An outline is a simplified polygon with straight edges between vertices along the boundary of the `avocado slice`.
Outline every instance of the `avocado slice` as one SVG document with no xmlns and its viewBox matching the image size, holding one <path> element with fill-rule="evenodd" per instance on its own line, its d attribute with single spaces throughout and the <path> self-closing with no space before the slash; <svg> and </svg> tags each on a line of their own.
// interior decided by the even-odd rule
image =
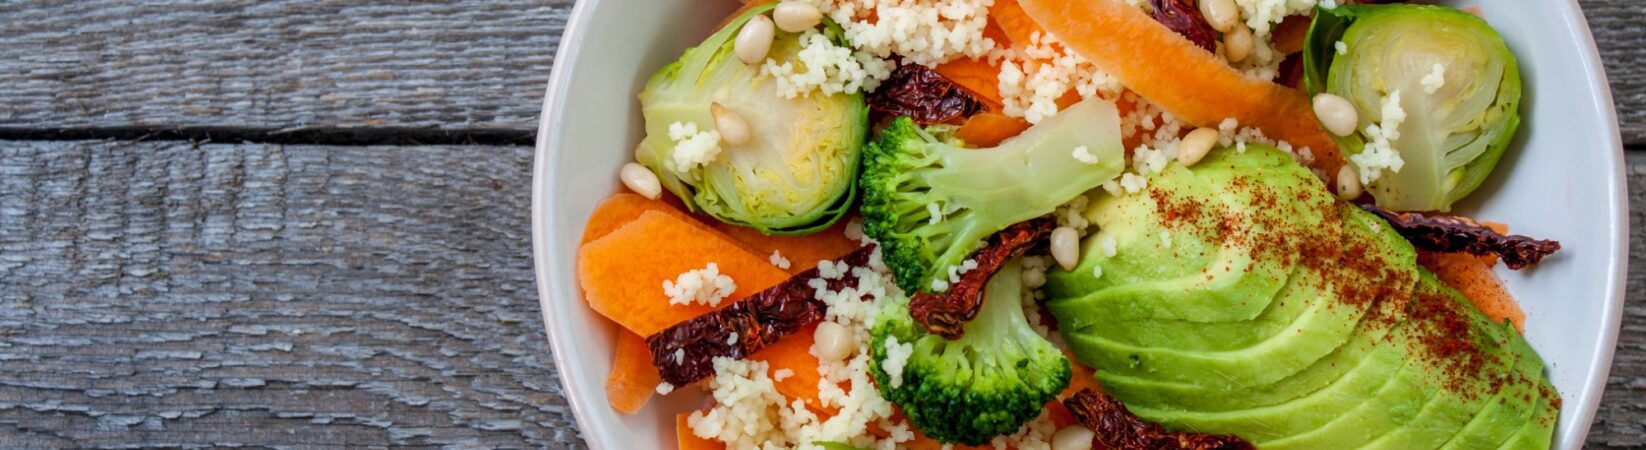
<svg viewBox="0 0 1646 450">
<path fill-rule="evenodd" d="M 1276 148 L 1248 145 L 1244 151 L 1217 149 L 1192 168 L 1174 165 L 1149 177 L 1146 191 L 1126 196 L 1099 196 L 1086 215 L 1100 230 L 1086 238 L 1079 268 L 1048 273 L 1048 305 L 1076 359 L 1092 367 L 1104 389 L 1141 417 L 1174 429 L 1238 435 L 1265 448 L 1494 448 L 1504 444 L 1548 447 L 1558 400 L 1535 353 L 1514 330 L 1489 321 L 1465 299 L 1416 265 L 1416 251 L 1380 219 L 1334 198 L 1316 177 Z"/>
<path fill-rule="evenodd" d="M 1316 448 L 1341 447 L 1409 449 L 1435 448 L 1447 441 L 1479 412 L 1494 393 L 1490 380 L 1437 373 L 1422 359 L 1408 359 L 1408 369 L 1375 399 L 1340 417 L 1320 429 L 1274 442 L 1265 443 L 1265 448 Z M 1442 286 L 1431 274 L 1420 273 L 1418 292 L 1410 302 L 1442 303 L 1442 308 L 1460 308 L 1468 302 Z M 1471 372 L 1506 373 L 1519 358 L 1504 345 L 1480 345 L 1481 367 L 1466 368 Z M 1421 321 L 1403 320 L 1388 343 L 1408 346 L 1429 336 L 1423 328 L 1433 324 Z M 1468 334 L 1481 343 L 1497 342 L 1499 331 L 1482 317 L 1468 323 Z"/>
<path fill-rule="evenodd" d="M 1526 424 L 1537 411 L 1539 405 L 1550 406 L 1542 396 L 1544 391 L 1541 384 L 1523 381 L 1536 379 L 1543 369 L 1543 362 L 1529 347 L 1524 340 L 1511 340 L 1509 345 L 1516 348 L 1516 353 L 1520 358 L 1508 380 L 1517 381 L 1508 384 L 1492 399 L 1488 401 L 1488 406 L 1448 442 L 1441 446 L 1441 450 L 1487 448 L 1496 448 L 1506 442 Z M 1500 325 L 1504 335 L 1515 333 L 1508 325 Z"/>
</svg>

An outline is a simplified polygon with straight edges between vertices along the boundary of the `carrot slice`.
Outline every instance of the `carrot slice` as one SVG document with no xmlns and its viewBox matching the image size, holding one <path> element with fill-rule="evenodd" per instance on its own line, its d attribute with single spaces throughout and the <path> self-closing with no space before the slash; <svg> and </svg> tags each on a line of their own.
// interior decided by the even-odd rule
<svg viewBox="0 0 1646 450">
<path fill-rule="evenodd" d="M 703 268 L 710 262 L 716 263 L 720 272 L 732 278 L 737 283 L 737 289 L 722 306 L 786 280 L 789 274 L 772 266 L 764 255 L 754 255 L 739 244 L 693 221 L 659 211 L 645 211 L 635 220 L 583 246 L 579 251 L 578 268 L 579 280 L 591 308 L 638 335 L 649 336 L 675 324 L 716 309 L 702 304 L 671 305 L 662 290 L 662 281 L 674 279 L 683 272 Z"/>
<path fill-rule="evenodd" d="M 996 43 L 996 46 L 1002 48 L 1012 46 L 1013 40 L 998 23 L 993 20 L 989 20 L 985 25 L 983 32 L 983 36 L 992 40 Z"/>
<path fill-rule="evenodd" d="M 679 450 L 726 450 L 725 444 L 719 441 L 701 438 L 696 436 L 689 427 L 688 420 L 690 413 L 684 413 L 676 415 L 676 425 L 677 443 Z"/>
<path fill-rule="evenodd" d="M 1078 424 L 1078 420 L 1073 415 L 1061 401 L 1054 401 L 1047 404 L 1045 407 L 1046 412 L 1058 430 L 1071 425 Z"/>
<path fill-rule="evenodd" d="M 1315 159 L 1314 166 L 1334 175 L 1344 162 L 1337 146 L 1323 130 L 1313 114 L 1309 99 L 1303 92 L 1266 81 L 1246 77 L 1212 54 L 1205 51 L 1157 22 L 1134 7 L 1115 0 L 1068 1 L 1062 0 L 1018 0 L 1026 13 L 1070 50 L 1103 68 L 1129 88 L 1194 126 L 1213 126 L 1232 116 L 1243 125 L 1256 127 L 1272 138 L 1287 141 L 1298 148 L 1309 147 Z"/>
<path fill-rule="evenodd" d="M 818 261 L 826 259 L 837 259 L 859 248 L 859 243 L 845 237 L 844 232 L 846 221 L 842 220 L 832 227 L 808 236 L 784 236 L 766 235 L 755 229 L 722 223 L 715 223 L 714 228 L 742 244 L 752 252 L 769 257 L 774 251 L 790 261 L 789 273 L 800 273 L 815 267 Z"/>
<path fill-rule="evenodd" d="M 1511 294 L 1491 270 L 1491 266 L 1480 258 L 1472 255 L 1460 253 L 1423 253 L 1420 257 L 1420 263 L 1433 272 L 1441 281 L 1459 291 L 1489 318 L 1495 322 L 1510 321 L 1518 331 L 1524 333 L 1525 314 Z"/>
<path fill-rule="evenodd" d="M 1003 107 L 1003 97 L 999 90 L 998 76 L 1000 72 L 1000 67 L 983 60 L 964 58 L 958 58 L 934 67 L 933 70 L 974 96 L 987 105 L 991 111 L 1000 111 Z"/>
<path fill-rule="evenodd" d="M 1012 44 L 1029 45 L 1032 41 L 1033 34 L 1045 32 L 1024 10 L 1017 0 L 996 0 L 994 4 L 989 7 L 989 18 L 991 23 L 997 25 L 1010 40 Z"/>
<path fill-rule="evenodd" d="M 1071 354 L 1064 352 L 1069 359 L 1072 371 L 1071 379 L 1069 385 L 1059 394 L 1058 398 L 1066 398 L 1080 391 L 1088 388 L 1099 391 L 1102 390 L 1095 378 L 1093 369 L 1077 362 Z"/>
<path fill-rule="evenodd" d="M 643 212 L 652 211 L 666 213 L 685 220 L 696 222 L 689 214 L 673 207 L 661 200 L 652 200 L 638 194 L 626 193 L 618 193 L 601 202 L 595 209 L 586 223 L 585 229 L 580 242 L 585 244 L 606 235 L 639 217 Z"/>
<path fill-rule="evenodd" d="M 795 334 L 785 338 L 749 356 L 751 360 L 767 361 L 769 368 L 768 376 L 773 376 L 775 389 L 787 398 L 801 400 L 814 409 L 832 413 L 837 408 L 825 408 L 821 402 L 819 392 L 819 381 L 821 376 L 818 372 L 819 363 L 817 357 L 809 353 L 814 341 L 815 325 L 804 328 Z M 775 379 L 775 372 L 787 368 L 793 374 L 779 381 Z"/>
<path fill-rule="evenodd" d="M 661 381 L 661 376 L 651 361 L 651 354 L 643 338 L 625 329 L 619 329 L 614 353 L 612 370 L 606 382 L 606 392 L 609 404 L 617 411 L 628 414 L 632 414 L 640 410 L 650 398 Z"/>
<path fill-rule="evenodd" d="M 956 132 L 956 136 L 971 145 L 979 147 L 992 147 L 998 145 L 1001 141 L 1016 136 L 1028 128 L 1030 124 L 1021 118 L 1007 116 L 1003 114 L 991 112 L 983 112 L 971 116 Z"/>
</svg>

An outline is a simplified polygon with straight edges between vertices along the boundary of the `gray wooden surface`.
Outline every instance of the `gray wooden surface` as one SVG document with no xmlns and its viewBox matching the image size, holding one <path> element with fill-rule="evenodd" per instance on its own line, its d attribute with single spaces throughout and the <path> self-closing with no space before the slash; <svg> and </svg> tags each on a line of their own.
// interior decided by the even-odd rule
<svg viewBox="0 0 1646 450">
<path fill-rule="evenodd" d="M 570 5 L 568 1 L 332 2 L 232 0 L 0 2 L 0 448 L 243 446 L 316 449 L 341 445 L 476 448 L 581 448 L 538 318 L 529 247 L 529 145 L 548 68 Z M 1630 298 L 1618 355 L 1589 447 L 1646 449 L 1646 64 L 1646 1 L 1585 0 L 1584 5 L 1607 62 L 1626 141 L 1643 151 L 1630 157 L 1631 250 Z"/>
</svg>

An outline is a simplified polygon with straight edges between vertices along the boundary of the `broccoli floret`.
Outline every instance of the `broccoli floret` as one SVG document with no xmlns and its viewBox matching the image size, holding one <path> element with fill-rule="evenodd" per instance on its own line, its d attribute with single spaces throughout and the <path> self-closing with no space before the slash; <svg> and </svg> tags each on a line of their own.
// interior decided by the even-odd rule
<svg viewBox="0 0 1646 450">
<path fill-rule="evenodd" d="M 927 331 L 909 316 L 906 297 L 900 301 L 889 298 L 872 332 L 871 372 L 883 396 L 897 404 L 923 433 L 939 442 L 981 445 L 996 436 L 1016 432 L 1022 425 L 1038 416 L 1043 407 L 1068 385 L 1072 374 L 1070 363 L 1058 348 L 1031 329 L 1023 310 L 1020 258 L 1006 263 L 987 283 L 978 317 L 966 324 L 964 336 L 953 341 Z M 903 352 L 887 348 L 895 340 L 897 349 L 912 350 L 895 378 L 887 370 L 889 354 Z"/>
<path fill-rule="evenodd" d="M 904 291 L 944 291 L 947 272 L 983 246 L 986 238 L 1010 225 L 1054 212 L 1055 208 L 1119 175 L 1124 166 L 1117 111 L 1112 103 L 1092 99 L 1071 107 L 991 149 L 970 149 L 916 124 L 904 116 L 884 129 L 880 139 L 866 148 L 859 182 L 863 197 L 864 232 L 881 243 L 886 262 Z"/>
</svg>

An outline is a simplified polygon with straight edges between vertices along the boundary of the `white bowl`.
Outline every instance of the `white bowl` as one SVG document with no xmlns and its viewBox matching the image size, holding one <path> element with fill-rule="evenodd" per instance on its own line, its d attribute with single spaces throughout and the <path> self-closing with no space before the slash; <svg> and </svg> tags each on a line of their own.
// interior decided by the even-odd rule
<svg viewBox="0 0 1646 450">
<path fill-rule="evenodd" d="M 1526 336 L 1548 364 L 1548 370 L 1564 401 L 1556 436 L 1558 449 L 1581 449 L 1599 401 L 1611 363 L 1622 309 L 1627 245 L 1627 211 L 1620 140 L 1609 90 L 1593 39 L 1576 1 L 1519 0 L 1501 1 L 1469 0 L 1446 2 L 1458 7 L 1485 3 L 1486 18 L 1500 30 L 1519 59 L 1526 89 L 1524 124 L 1519 137 L 1490 180 L 1462 207 L 1463 214 L 1510 224 L 1516 233 L 1559 240 L 1564 250 L 1532 271 L 1497 270 L 1528 314 Z M 553 66 L 538 133 L 533 186 L 533 250 L 543 318 L 567 398 L 588 443 L 594 449 L 673 448 L 675 414 L 702 405 L 702 399 L 680 394 L 652 403 L 636 415 L 620 415 L 607 406 L 603 386 L 610 367 L 615 327 L 586 306 L 575 278 L 574 255 L 585 221 L 599 200 L 618 189 L 616 172 L 629 159 L 643 129 L 635 97 L 649 76 L 706 36 L 737 4 L 731 0 L 582 0 L 574 7 Z"/>
</svg>

